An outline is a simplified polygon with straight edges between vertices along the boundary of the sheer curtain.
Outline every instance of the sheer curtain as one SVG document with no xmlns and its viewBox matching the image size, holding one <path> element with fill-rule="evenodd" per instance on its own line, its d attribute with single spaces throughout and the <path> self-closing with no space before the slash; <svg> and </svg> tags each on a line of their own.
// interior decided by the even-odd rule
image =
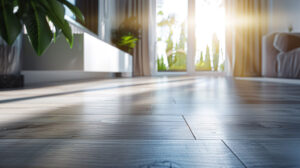
<svg viewBox="0 0 300 168">
<path fill-rule="evenodd" d="M 268 0 L 225 0 L 226 6 L 227 27 L 226 28 L 226 54 L 228 58 L 228 71 L 229 75 L 243 77 L 248 77 L 261 76 L 261 65 L 262 43 L 262 36 L 267 33 L 267 20 L 268 4 Z"/>
<path fill-rule="evenodd" d="M 118 16 L 118 22 L 121 23 L 125 19 L 133 16 L 137 17 L 139 23 L 142 27 L 140 40 L 138 42 L 133 55 L 133 76 L 150 76 L 151 74 L 153 61 L 150 55 L 154 54 L 153 39 L 153 27 L 155 27 L 152 22 L 153 8 L 152 10 L 153 2 L 155 5 L 155 0 L 117 0 L 117 7 L 119 15 Z"/>
</svg>

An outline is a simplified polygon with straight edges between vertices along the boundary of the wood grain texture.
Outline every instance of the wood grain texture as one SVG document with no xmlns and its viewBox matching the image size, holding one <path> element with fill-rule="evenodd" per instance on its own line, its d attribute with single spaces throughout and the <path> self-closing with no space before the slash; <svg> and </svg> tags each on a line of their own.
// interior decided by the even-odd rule
<svg viewBox="0 0 300 168">
<path fill-rule="evenodd" d="M 20 121 L 17 121 L 10 125 L 6 125 L 5 127 L 1 127 L 0 132 L 0 138 L 5 139 L 80 139 L 95 139 L 99 140 L 108 139 L 138 139 L 145 140 L 149 139 L 154 140 L 189 140 L 187 139 L 193 140 L 193 137 L 181 116 L 142 116 L 116 115 L 112 116 L 108 115 L 49 115 L 50 113 Z M 10 116 L 4 115 L 2 120 L 6 118 L 10 118 L 14 116 Z"/>
<path fill-rule="evenodd" d="M 292 140 L 286 139 L 282 140 L 270 139 L 266 139 L 264 140 L 225 140 L 225 143 L 231 148 L 234 153 L 238 155 L 241 160 L 250 168 L 255 167 L 267 168 L 282 167 L 300 167 L 300 162 L 299 158 L 300 154 L 300 140 Z"/>
<path fill-rule="evenodd" d="M 157 168 L 245 167 L 300 167 L 298 160 L 300 145 L 300 85 L 295 84 L 266 82 L 262 79 L 258 81 L 240 80 L 218 77 L 202 77 L 180 76 L 174 77 L 135 78 L 95 81 L 89 81 L 77 83 L 62 83 L 34 86 L 19 90 L 7 91 L 0 91 L 0 167 L 22 167 L 39 168 L 60 167 Z"/>
<path fill-rule="evenodd" d="M 150 167 L 159 168 L 169 167 L 182 168 L 209 167 L 235 167 L 239 168 L 243 166 L 224 145 L 221 141 L 135 141 L 102 141 L 80 140 L 0 140 L 0 148 L 2 149 L 0 153 L 1 160 L 0 167 L 19 167 L 42 168 L 54 167 L 58 168 L 69 167 L 79 168 L 86 167 L 125 168 L 146 168 Z"/>
<path fill-rule="evenodd" d="M 300 138 L 300 132 L 297 130 L 300 130 L 300 116 L 274 116 L 270 115 L 246 116 L 212 116 L 198 115 L 196 116 L 185 116 L 186 119 L 197 139 L 248 139 L 283 138 Z"/>
</svg>

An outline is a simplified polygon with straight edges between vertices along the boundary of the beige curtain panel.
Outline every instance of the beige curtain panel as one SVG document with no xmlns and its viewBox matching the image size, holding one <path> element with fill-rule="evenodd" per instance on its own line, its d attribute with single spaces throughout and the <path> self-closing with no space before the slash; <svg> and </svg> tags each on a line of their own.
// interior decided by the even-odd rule
<svg viewBox="0 0 300 168">
<path fill-rule="evenodd" d="M 226 56 L 227 54 L 229 64 L 228 69 L 229 75 L 241 77 L 250 77 L 261 76 L 262 44 L 262 38 L 267 32 L 267 24 L 268 0 L 226 0 L 226 15 L 227 19 L 226 36 Z"/>
<path fill-rule="evenodd" d="M 133 54 L 133 75 L 136 76 L 150 76 L 151 74 L 150 62 L 149 35 L 149 26 L 150 0 L 117 0 L 118 11 L 119 15 L 118 17 L 118 21 L 120 24 L 123 20 L 132 16 L 137 17 L 138 21 L 138 23 L 142 26 L 140 39 L 137 44 Z"/>
<path fill-rule="evenodd" d="M 141 38 L 138 42 L 134 52 L 133 67 L 134 65 L 133 74 L 135 76 L 150 76 L 151 74 L 150 62 L 149 49 L 149 0 L 134 0 L 137 5 L 136 12 L 139 22 L 140 23 L 142 27 L 141 34 Z"/>
</svg>

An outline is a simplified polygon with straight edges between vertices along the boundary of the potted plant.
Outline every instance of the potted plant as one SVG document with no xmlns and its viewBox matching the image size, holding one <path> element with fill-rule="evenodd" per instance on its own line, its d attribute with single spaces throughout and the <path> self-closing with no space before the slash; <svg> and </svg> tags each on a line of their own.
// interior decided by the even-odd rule
<svg viewBox="0 0 300 168">
<path fill-rule="evenodd" d="M 21 74 L 21 62 L 20 60 L 22 41 L 23 28 L 25 27 L 29 40 L 37 55 L 42 55 L 52 42 L 55 42 L 56 37 L 60 34 L 64 35 L 71 48 L 73 44 L 73 35 L 69 24 L 65 19 L 65 6 L 71 10 L 80 21 L 84 21 L 84 17 L 78 8 L 66 0 L 0 0 L 0 88 L 4 88 L 23 87 L 23 78 Z"/>
<path fill-rule="evenodd" d="M 135 47 L 137 43 L 140 38 L 141 25 L 138 22 L 138 18 L 133 16 L 126 19 L 121 23 L 119 28 L 118 29 L 113 31 L 112 36 L 112 42 L 115 46 L 123 51 L 128 53 L 133 54 L 133 50 Z"/>
</svg>

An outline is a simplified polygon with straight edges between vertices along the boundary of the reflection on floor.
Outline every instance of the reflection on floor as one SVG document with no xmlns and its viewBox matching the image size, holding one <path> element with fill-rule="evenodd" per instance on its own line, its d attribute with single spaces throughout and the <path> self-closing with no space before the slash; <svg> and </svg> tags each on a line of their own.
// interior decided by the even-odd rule
<svg viewBox="0 0 300 168">
<path fill-rule="evenodd" d="M 212 167 L 300 167 L 300 85 L 259 81 L 235 80 L 229 78 L 199 77 L 184 77 L 120 79 L 33 87 L 20 90 L 0 92 L 0 167 L 21 167 L 40 168 L 56 167 L 138 168 L 189 168 Z"/>
</svg>

